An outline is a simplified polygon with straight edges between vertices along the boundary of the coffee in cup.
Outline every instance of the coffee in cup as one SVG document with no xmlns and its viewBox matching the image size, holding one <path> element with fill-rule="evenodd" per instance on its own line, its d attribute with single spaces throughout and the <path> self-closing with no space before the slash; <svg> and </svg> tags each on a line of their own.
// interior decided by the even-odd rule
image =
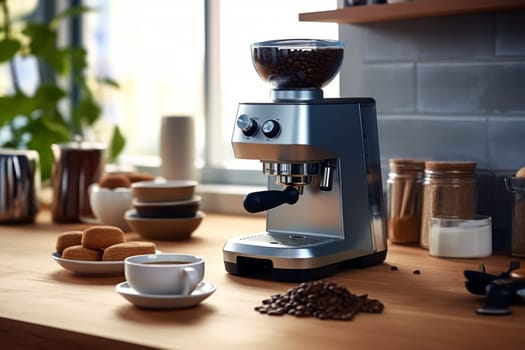
<svg viewBox="0 0 525 350">
<path fill-rule="evenodd" d="M 138 292 L 144 294 L 160 294 L 187 295 L 191 293 L 203 279 L 204 275 L 204 259 L 195 255 L 171 253 L 159 253 L 133 256 L 125 259 L 125 277 L 130 286 Z"/>
</svg>

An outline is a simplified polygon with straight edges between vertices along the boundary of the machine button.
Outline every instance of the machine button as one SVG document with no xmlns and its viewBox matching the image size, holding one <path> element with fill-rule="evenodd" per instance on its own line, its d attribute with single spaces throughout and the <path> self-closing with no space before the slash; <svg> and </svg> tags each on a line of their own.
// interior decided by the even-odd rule
<svg viewBox="0 0 525 350">
<path fill-rule="evenodd" d="M 273 138 L 277 136 L 280 132 L 281 131 L 281 127 L 279 123 L 277 121 L 273 120 L 267 120 L 262 126 L 262 131 L 265 136 L 269 138 Z"/>
<path fill-rule="evenodd" d="M 258 130 L 258 125 L 256 121 L 245 114 L 243 114 L 238 117 L 237 121 L 237 125 L 242 131 L 245 136 L 252 136 L 256 134 Z"/>
</svg>

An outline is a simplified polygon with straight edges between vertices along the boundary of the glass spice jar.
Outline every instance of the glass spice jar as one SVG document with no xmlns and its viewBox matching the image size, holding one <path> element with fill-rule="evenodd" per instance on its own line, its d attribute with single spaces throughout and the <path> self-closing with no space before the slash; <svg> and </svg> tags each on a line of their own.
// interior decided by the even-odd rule
<svg viewBox="0 0 525 350">
<path fill-rule="evenodd" d="M 424 172 L 425 162 L 421 160 L 403 159 L 394 159 L 389 160 L 390 171 L 387 182 L 387 186 L 388 204 L 387 208 L 388 214 L 388 238 L 391 243 L 401 244 L 420 243 L 421 216 Z"/>
<path fill-rule="evenodd" d="M 475 174 L 476 162 L 460 161 L 447 162 L 445 161 L 426 161 L 425 168 L 421 230 L 421 238 L 420 243 L 423 248 L 429 249 L 429 236 L 431 221 L 432 217 L 444 217 L 453 218 L 470 219 L 474 217 L 476 211 L 475 204 Z"/>
</svg>

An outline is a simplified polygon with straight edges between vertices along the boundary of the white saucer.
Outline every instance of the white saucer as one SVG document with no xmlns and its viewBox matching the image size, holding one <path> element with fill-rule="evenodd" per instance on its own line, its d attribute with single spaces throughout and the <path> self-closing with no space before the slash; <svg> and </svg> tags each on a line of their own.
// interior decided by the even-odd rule
<svg viewBox="0 0 525 350">
<path fill-rule="evenodd" d="M 77 275 L 86 276 L 119 276 L 124 275 L 124 260 L 114 261 L 86 261 L 61 258 L 61 254 L 56 251 L 52 253 L 53 259 L 58 262 L 61 266 Z M 162 253 L 157 248 L 156 253 Z"/>
<path fill-rule="evenodd" d="M 55 251 L 52 254 L 53 259 L 59 263 L 62 267 L 78 275 L 89 276 L 115 276 L 124 274 L 124 261 L 86 261 L 67 259 L 61 258 L 61 254 Z"/>
<path fill-rule="evenodd" d="M 119 283 L 116 287 L 116 292 L 122 296 L 137 307 L 153 309 L 176 309 L 193 307 L 199 304 L 215 292 L 216 286 L 209 282 L 201 281 L 196 288 L 190 295 L 154 294 L 143 294 L 138 292 L 134 289 L 126 282 Z"/>
</svg>

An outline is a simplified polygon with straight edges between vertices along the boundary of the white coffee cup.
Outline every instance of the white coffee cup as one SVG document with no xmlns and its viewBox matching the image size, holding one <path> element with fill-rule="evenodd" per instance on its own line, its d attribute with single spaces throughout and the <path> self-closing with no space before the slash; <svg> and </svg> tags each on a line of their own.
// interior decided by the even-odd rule
<svg viewBox="0 0 525 350">
<path fill-rule="evenodd" d="M 195 165 L 195 133 L 194 118 L 190 116 L 163 116 L 161 120 L 160 141 L 161 175 L 168 180 L 180 180 L 195 179 L 196 172 Z"/>
<path fill-rule="evenodd" d="M 160 253 L 158 254 L 151 254 L 131 256 L 125 259 L 125 277 L 130 286 L 138 292 L 144 294 L 162 294 L 185 295 L 190 294 L 203 279 L 205 267 L 204 259 L 200 257 L 188 254 L 166 253 Z"/>
</svg>

